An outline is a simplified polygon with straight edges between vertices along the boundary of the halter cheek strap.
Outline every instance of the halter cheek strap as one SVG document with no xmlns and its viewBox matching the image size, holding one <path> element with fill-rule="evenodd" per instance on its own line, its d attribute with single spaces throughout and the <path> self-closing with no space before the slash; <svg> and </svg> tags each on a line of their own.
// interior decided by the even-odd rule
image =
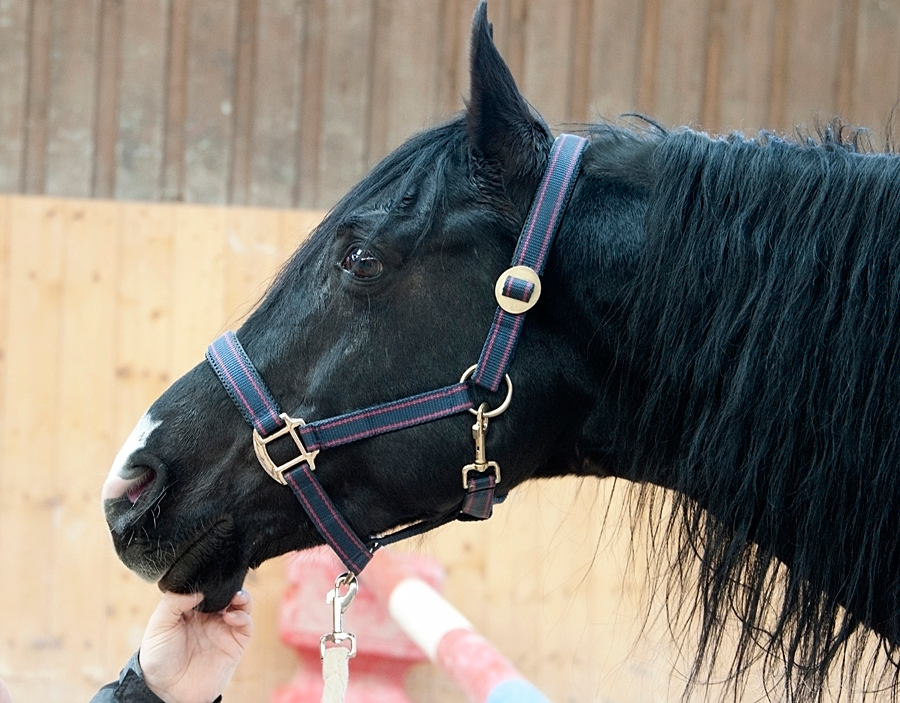
<svg viewBox="0 0 900 703">
<path fill-rule="evenodd" d="M 496 392 L 505 376 L 527 312 L 540 297 L 540 278 L 552 243 L 578 175 L 581 157 L 588 141 L 565 133 L 555 140 L 549 161 L 516 249 L 511 267 L 499 277 L 494 291 L 499 305 L 474 373 L 467 372 L 460 382 L 432 391 L 306 424 L 281 412 L 276 401 L 233 332 L 226 332 L 209 346 L 205 357 L 248 424 L 253 428 L 254 449 L 262 466 L 274 479 L 290 487 L 324 540 L 354 574 L 359 574 L 378 547 L 419 534 L 456 519 L 478 520 L 490 517 L 494 503 L 502 501 L 494 493 L 500 478 L 498 468 L 466 474 L 466 490 L 460 511 L 418 523 L 383 537 L 374 537 L 364 542 L 346 522 L 315 476 L 315 458 L 321 450 L 444 418 L 466 411 L 475 412 L 470 392 L 470 383 Z M 272 460 L 267 445 L 288 436 L 298 451 L 292 459 L 280 465 Z"/>
</svg>

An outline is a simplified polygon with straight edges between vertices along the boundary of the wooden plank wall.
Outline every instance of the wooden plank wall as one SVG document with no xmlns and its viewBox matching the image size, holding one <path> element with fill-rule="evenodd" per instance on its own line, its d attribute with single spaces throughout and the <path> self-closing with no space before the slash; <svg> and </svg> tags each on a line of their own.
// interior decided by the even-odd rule
<svg viewBox="0 0 900 703">
<path fill-rule="evenodd" d="M 224 329 L 232 328 L 260 297 L 266 283 L 320 215 L 316 212 L 100 201 L 0 195 L 0 592 L 6 605 L 0 613 L 0 676 L 9 684 L 15 703 L 84 703 L 105 682 L 112 679 L 136 647 L 159 594 L 125 569 L 114 555 L 101 512 L 99 491 L 116 451 L 146 408 L 176 377 L 201 360 L 207 343 Z M 609 506 L 611 482 L 569 480 L 540 483 L 515 492 L 489 523 L 452 525 L 404 547 L 435 556 L 447 568 L 446 596 L 555 701 L 637 703 L 665 698 L 673 669 L 685 670 L 664 633 L 650 626 L 636 645 L 644 621 L 641 597 L 646 572 L 630 547 L 618 501 Z M 290 681 L 296 666 L 293 654 L 278 643 L 276 610 L 284 585 L 284 558 L 270 561 L 247 579 L 255 600 L 256 635 L 225 698 L 229 702 L 268 703 L 274 686 Z M 460 692 L 429 665 L 413 671 L 406 685 L 416 703 L 462 703 Z M 628 574 L 625 564 L 637 558 L 638 568 Z"/>
<path fill-rule="evenodd" d="M 203 346 L 258 299 L 264 284 L 319 216 L 315 212 L 231 209 L 2 196 L 0 200 L 0 516 L 0 591 L 11 605 L 0 617 L 0 676 L 8 681 L 15 701 L 84 702 L 121 667 L 126 652 L 134 649 L 155 599 L 154 587 L 142 584 L 115 561 L 101 515 L 98 491 L 116 448 L 152 400 L 177 376 L 201 359 Z M 271 668 L 261 667 L 236 689 L 265 690 L 288 677 L 293 665 L 290 653 L 264 650 Z M 281 587 L 281 569 L 274 563 L 272 590 L 260 586 L 260 641 L 276 645 L 274 610 Z M 247 693 L 231 700 L 264 701 L 266 696 Z"/>
<path fill-rule="evenodd" d="M 0 4 L 0 192 L 285 207 L 329 208 L 375 161 L 413 132 L 457 112 L 468 90 L 467 45 L 474 0 L 3 0 Z M 839 114 L 851 122 L 872 126 L 879 137 L 900 95 L 900 0 L 490 0 L 497 42 L 526 95 L 555 126 L 640 110 L 667 125 L 687 123 L 716 132 L 769 129 L 785 131 Z"/>
</svg>

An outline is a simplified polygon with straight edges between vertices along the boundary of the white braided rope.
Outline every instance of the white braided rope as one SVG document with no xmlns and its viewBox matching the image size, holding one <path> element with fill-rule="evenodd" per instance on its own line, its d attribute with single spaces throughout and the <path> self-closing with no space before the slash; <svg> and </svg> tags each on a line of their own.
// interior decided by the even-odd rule
<svg viewBox="0 0 900 703">
<path fill-rule="evenodd" d="M 349 655 L 348 649 L 341 646 L 326 648 L 323 657 L 323 672 L 324 686 L 321 703 L 343 703 L 348 683 L 349 673 L 348 663 Z"/>
</svg>

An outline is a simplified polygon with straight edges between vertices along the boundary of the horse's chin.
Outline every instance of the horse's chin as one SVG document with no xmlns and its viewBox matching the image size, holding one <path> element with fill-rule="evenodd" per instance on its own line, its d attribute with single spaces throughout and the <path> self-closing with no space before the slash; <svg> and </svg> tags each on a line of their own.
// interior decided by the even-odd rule
<svg viewBox="0 0 900 703">
<path fill-rule="evenodd" d="M 220 611 L 227 607 L 236 593 L 242 586 L 248 569 L 244 568 L 223 580 L 195 582 L 188 587 L 174 583 L 167 583 L 168 574 L 158 582 L 159 589 L 167 592 L 186 593 L 201 591 L 205 597 L 196 609 L 202 612 L 211 613 Z"/>
<path fill-rule="evenodd" d="M 226 607 L 236 592 L 242 587 L 248 568 L 233 546 L 233 521 L 229 516 L 219 520 L 212 525 L 197 531 L 188 539 L 184 540 L 176 558 L 159 580 L 157 585 L 162 591 L 180 593 L 203 592 L 204 598 L 198 609 L 203 612 L 216 612 Z"/>
</svg>

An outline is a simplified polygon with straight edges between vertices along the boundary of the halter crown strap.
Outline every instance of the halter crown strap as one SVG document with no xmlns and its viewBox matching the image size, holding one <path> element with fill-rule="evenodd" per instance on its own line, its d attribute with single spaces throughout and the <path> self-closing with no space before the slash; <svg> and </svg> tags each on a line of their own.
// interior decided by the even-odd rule
<svg viewBox="0 0 900 703">
<path fill-rule="evenodd" d="M 543 271 L 550 248 L 563 216 L 580 169 L 581 156 L 588 143 L 586 139 L 571 134 L 562 134 L 555 140 L 548 163 L 521 234 L 512 261 L 512 267 L 525 266 L 539 276 Z M 492 391 L 497 391 L 510 362 L 525 318 L 524 312 L 513 313 L 498 306 L 491 328 L 484 345 L 472 381 L 477 385 Z M 515 269 L 511 269 L 505 273 L 501 285 L 505 296 L 526 301 L 533 295 L 533 283 L 508 274 Z"/>
</svg>

